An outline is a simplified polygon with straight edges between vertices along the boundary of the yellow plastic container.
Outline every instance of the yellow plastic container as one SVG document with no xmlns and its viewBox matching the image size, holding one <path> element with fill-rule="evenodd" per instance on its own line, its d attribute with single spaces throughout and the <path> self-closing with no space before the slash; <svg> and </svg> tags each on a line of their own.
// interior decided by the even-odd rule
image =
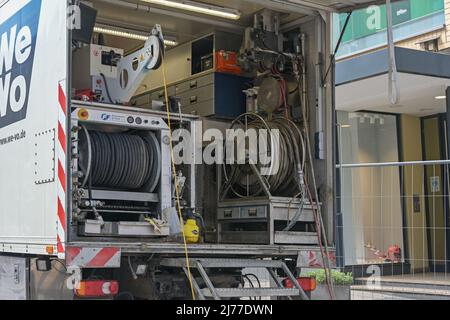
<svg viewBox="0 0 450 320">
<path fill-rule="evenodd" d="M 200 229 L 195 219 L 188 219 L 185 224 L 184 229 L 185 236 L 188 243 L 197 243 L 199 242 L 200 234 Z"/>
</svg>

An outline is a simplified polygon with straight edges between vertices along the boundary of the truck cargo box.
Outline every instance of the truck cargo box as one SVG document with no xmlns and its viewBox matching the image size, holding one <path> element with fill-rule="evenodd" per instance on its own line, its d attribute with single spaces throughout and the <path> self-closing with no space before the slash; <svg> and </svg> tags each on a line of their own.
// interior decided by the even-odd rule
<svg viewBox="0 0 450 320">
<path fill-rule="evenodd" d="M 88 73 L 92 73 L 97 65 L 89 65 L 89 55 L 99 53 L 103 55 L 100 64 L 105 63 L 104 58 L 115 49 L 110 47 L 92 46 L 94 51 L 73 49 L 70 38 L 81 39 L 79 34 L 72 33 L 72 29 L 78 30 L 78 24 L 85 21 L 78 16 L 80 8 L 61 1 L 56 4 L 47 0 L 7 1 L 1 9 L 2 63 L 3 106 L 0 121 L 0 144 L 2 160 L 0 200 L 2 204 L 1 212 L 0 241 L 4 252 L 23 253 L 65 257 L 66 247 L 72 243 L 103 246 L 108 242 L 128 244 L 162 242 L 150 230 L 146 222 L 133 219 L 114 218 L 109 221 L 87 220 L 79 224 L 78 214 L 87 214 L 82 202 L 96 202 L 105 201 L 109 204 L 100 214 L 123 212 L 123 208 L 136 207 L 140 203 L 156 203 L 152 210 L 160 212 L 171 206 L 171 174 L 169 170 L 170 155 L 164 141 L 168 138 L 167 115 L 147 110 L 116 106 L 112 104 L 71 102 L 78 81 L 71 82 Z M 160 145 L 158 184 L 143 190 L 115 190 L 105 187 L 93 186 L 91 191 L 85 183 L 80 189 L 80 169 L 79 148 L 83 148 L 84 137 L 81 128 L 86 122 L 86 131 L 97 137 L 97 131 L 107 130 L 152 132 Z M 329 35 L 318 19 L 313 19 L 298 22 L 309 39 L 307 56 L 319 60 L 331 48 L 325 44 Z M 213 39 L 213 48 L 229 50 L 238 48 L 239 34 L 237 26 L 233 31 L 234 37 L 218 32 L 210 36 L 201 36 L 188 47 L 193 49 L 189 57 L 199 52 L 203 55 L 209 50 L 208 39 Z M 198 75 L 206 77 L 211 71 L 193 68 L 187 72 L 183 83 L 173 81 L 175 93 L 187 82 L 186 94 L 191 90 L 193 95 L 187 102 L 200 101 L 204 104 L 209 102 L 201 96 L 202 85 L 197 82 Z M 191 174 L 189 204 L 192 208 L 210 205 L 198 201 L 202 197 L 197 192 L 208 192 L 207 181 L 195 181 L 195 165 L 186 170 Z M 329 115 L 317 116 L 319 127 L 311 128 L 323 135 L 331 120 Z M 326 90 L 316 91 L 312 87 L 311 106 L 317 94 L 320 110 L 326 105 Z M 324 209 L 328 215 L 327 228 L 332 232 L 332 200 L 324 199 Z M 150 75 L 144 82 L 149 84 L 149 95 L 153 96 L 152 90 L 160 92 L 155 76 Z M 331 174 L 322 166 L 320 175 L 321 183 L 332 185 Z M 169 57 L 177 57 L 177 49 L 173 49 L 168 56 L 168 67 L 171 73 L 176 66 Z M 323 154 L 332 151 L 322 136 L 322 143 L 317 145 Z M 99 1 L 93 5 L 101 14 L 111 9 Z M 111 64 L 111 69 L 103 68 L 100 74 L 110 77 L 118 68 Z M 314 83 L 315 74 L 320 74 L 323 69 L 311 69 L 308 76 L 310 82 Z M 126 2 L 115 1 L 113 5 L 127 9 Z M 186 115 L 185 119 L 194 125 L 199 119 Z M 296 10 L 295 15 L 312 12 L 316 9 Z M 218 217 L 214 209 L 207 212 L 213 221 Z M 114 58 L 123 56 L 123 50 L 117 49 Z M 208 64 L 204 58 L 200 68 L 207 68 Z M 225 38 L 234 39 L 230 44 L 226 44 Z M 227 87 L 226 82 L 214 90 Z M 86 52 L 81 60 L 79 52 Z M 241 27 L 240 40 L 245 28 Z M 202 132 L 195 132 L 201 139 Z M 118 204 L 110 200 L 123 202 Z"/>
<path fill-rule="evenodd" d="M 289 261 L 295 268 L 325 266 L 336 261 L 334 253 L 334 125 L 332 64 L 332 13 L 339 9 L 347 10 L 354 1 L 340 1 L 338 5 L 329 1 L 251 1 L 233 2 L 233 13 L 246 18 L 238 21 L 202 17 L 197 14 L 176 12 L 118 0 L 82 1 L 81 7 L 63 0 L 0 0 L 0 252 L 3 256 L 22 254 L 24 259 L 3 259 L 9 273 L 17 272 L 11 264 L 29 265 L 33 260 L 33 272 L 39 273 L 36 262 L 57 262 L 69 269 L 108 269 L 133 270 L 131 258 L 144 262 L 138 266 L 148 268 L 152 257 L 168 268 L 179 267 L 181 259 L 189 255 L 217 267 L 216 258 L 238 259 L 229 263 L 230 269 L 239 262 L 264 267 L 264 258 L 274 259 L 267 265 L 289 272 L 283 260 Z M 296 118 L 295 126 L 308 122 L 311 127 L 302 128 L 312 140 L 314 159 L 307 160 L 315 170 L 312 174 L 323 192 L 318 196 L 318 188 L 310 187 L 314 195 L 300 203 L 288 186 L 273 198 L 270 194 L 270 186 L 265 185 L 266 198 L 242 199 L 224 199 L 231 194 L 218 178 L 225 170 L 202 164 L 203 132 L 212 127 L 224 131 L 233 125 L 232 118 L 252 109 L 252 89 L 260 88 L 259 71 L 266 68 L 274 75 L 275 91 L 295 100 L 297 109 L 290 111 L 285 100 L 284 108 Z M 188 244 L 170 236 L 169 210 L 182 207 L 190 213 L 189 217 L 205 224 L 203 242 Z M 193 147 L 189 153 L 193 163 L 173 166 L 171 142 L 174 127 L 187 129 L 193 138 Z M 293 60 L 301 55 L 307 63 L 302 70 L 293 67 L 290 91 L 284 80 L 277 82 L 281 57 Z M 247 55 L 242 67 L 216 68 L 216 59 L 222 55 L 237 56 Z M 292 231 L 284 225 L 291 222 L 291 206 L 302 211 L 305 204 L 306 212 Z M 178 176 L 182 182 L 185 196 L 179 204 L 176 190 L 179 186 Z M 277 57 L 268 68 L 264 63 L 265 54 Z M 137 26 L 146 29 L 134 34 L 121 30 Z M 273 30 L 266 30 L 258 24 L 276 23 Z M 322 212 L 323 225 L 317 223 L 316 211 Z M 247 53 L 259 46 L 265 47 L 251 56 Z M 267 39 L 260 39 L 258 33 L 268 33 Z M 317 226 L 326 230 L 321 239 Z M 301 96 L 300 85 L 309 93 Z M 281 105 L 276 105 L 271 112 L 278 112 Z M 209 0 L 211 5 L 226 2 Z M 303 114 L 298 99 L 309 116 Z M 90 42 L 94 30 L 96 43 Z M 253 15 L 259 15 L 252 27 Z M 286 46 L 289 54 L 280 53 Z"/>
<path fill-rule="evenodd" d="M 34 254 L 63 254 L 66 235 L 67 184 L 66 180 L 67 164 L 67 105 L 68 39 L 66 15 L 67 6 L 65 1 L 16 0 L 3 2 L 0 11 L 0 34 L 1 38 L 0 71 L 0 98 L 1 102 L 0 119 L 0 151 L 1 157 L 0 184 L 0 251 Z"/>
</svg>

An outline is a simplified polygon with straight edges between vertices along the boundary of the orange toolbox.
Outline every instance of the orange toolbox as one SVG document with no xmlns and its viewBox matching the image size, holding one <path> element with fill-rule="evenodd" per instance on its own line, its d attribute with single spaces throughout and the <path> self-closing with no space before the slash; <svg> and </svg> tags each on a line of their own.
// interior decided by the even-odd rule
<svg viewBox="0 0 450 320">
<path fill-rule="evenodd" d="M 221 50 L 221 51 L 216 52 L 215 56 L 216 60 L 216 71 L 219 72 L 229 73 L 236 74 L 241 74 L 241 68 L 237 65 L 238 63 L 238 55 L 236 52 L 228 51 Z"/>
</svg>

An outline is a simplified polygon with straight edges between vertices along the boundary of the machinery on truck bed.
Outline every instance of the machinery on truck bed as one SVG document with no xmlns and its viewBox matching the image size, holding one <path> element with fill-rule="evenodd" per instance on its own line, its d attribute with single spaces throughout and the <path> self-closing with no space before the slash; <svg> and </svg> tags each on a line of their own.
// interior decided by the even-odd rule
<svg viewBox="0 0 450 320">
<path fill-rule="evenodd" d="M 82 299 L 95 298 L 148 299 L 273 297 L 308 298 L 299 275 L 303 267 L 329 267 L 334 263 L 333 242 L 333 134 L 332 81 L 323 78 L 329 53 L 331 12 L 337 9 L 312 1 L 280 5 L 277 0 L 240 8 L 254 25 L 199 18 L 197 14 L 182 14 L 183 18 L 201 27 L 210 24 L 213 30 L 209 35 L 197 34 L 171 50 L 166 49 L 164 19 L 171 11 L 156 7 L 156 15 L 145 6 L 117 0 L 75 1 L 15 0 L 2 2 L 0 16 L 0 265 L 3 280 L 0 284 L 0 299 Z M 221 131 L 236 128 L 267 128 L 270 133 L 281 131 L 281 171 L 264 176 L 252 163 L 214 166 L 203 164 L 204 133 L 211 128 Z M 97 27 L 100 23 L 111 22 L 111 13 L 123 19 L 117 26 L 143 23 L 149 13 L 157 24 L 148 36 L 132 35 L 140 44 L 126 49 L 114 37 L 130 37 L 131 33 Z M 183 156 L 190 161 L 174 165 L 175 129 L 187 130 L 191 141 Z M 261 288 L 246 274 L 252 272 L 266 279 L 269 287 Z M 284 286 L 286 278 L 292 285 Z"/>
</svg>

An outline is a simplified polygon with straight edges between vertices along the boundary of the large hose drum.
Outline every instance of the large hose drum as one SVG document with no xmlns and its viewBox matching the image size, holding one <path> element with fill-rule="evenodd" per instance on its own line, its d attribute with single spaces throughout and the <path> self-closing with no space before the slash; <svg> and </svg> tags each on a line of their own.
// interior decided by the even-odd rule
<svg viewBox="0 0 450 320">
<path fill-rule="evenodd" d="M 127 191 L 135 191 L 153 193 L 160 182 L 161 164 L 161 149 L 158 141 L 155 135 L 149 131 L 139 131 L 123 133 L 113 133 L 91 130 L 89 130 L 84 127 L 79 136 L 79 148 L 80 158 L 79 164 L 80 168 L 83 173 L 83 187 L 88 184 L 93 188 L 98 189 L 107 189 Z"/>
<path fill-rule="evenodd" d="M 267 191 L 276 196 L 291 196 L 299 191 L 299 180 L 305 169 L 305 151 L 304 134 L 295 123 L 290 120 L 280 116 L 275 116 L 271 119 L 267 120 L 256 114 L 252 113 L 247 113 L 237 118 L 232 124 L 231 129 L 242 129 L 246 131 L 253 129 L 257 131 L 261 130 L 265 130 L 269 133 L 268 138 L 268 145 L 278 150 L 268 150 L 271 155 L 273 162 L 273 157 L 278 157 L 279 165 L 278 171 L 270 175 L 263 177 L 266 182 Z M 225 188 L 239 198 L 250 198 L 264 195 L 264 187 L 255 171 L 255 167 L 259 172 L 263 166 L 259 164 L 253 167 L 248 163 L 241 165 L 223 165 L 223 172 L 225 180 Z M 273 137 L 269 134 L 275 130 L 279 132 L 279 142 L 270 141 Z"/>
</svg>

